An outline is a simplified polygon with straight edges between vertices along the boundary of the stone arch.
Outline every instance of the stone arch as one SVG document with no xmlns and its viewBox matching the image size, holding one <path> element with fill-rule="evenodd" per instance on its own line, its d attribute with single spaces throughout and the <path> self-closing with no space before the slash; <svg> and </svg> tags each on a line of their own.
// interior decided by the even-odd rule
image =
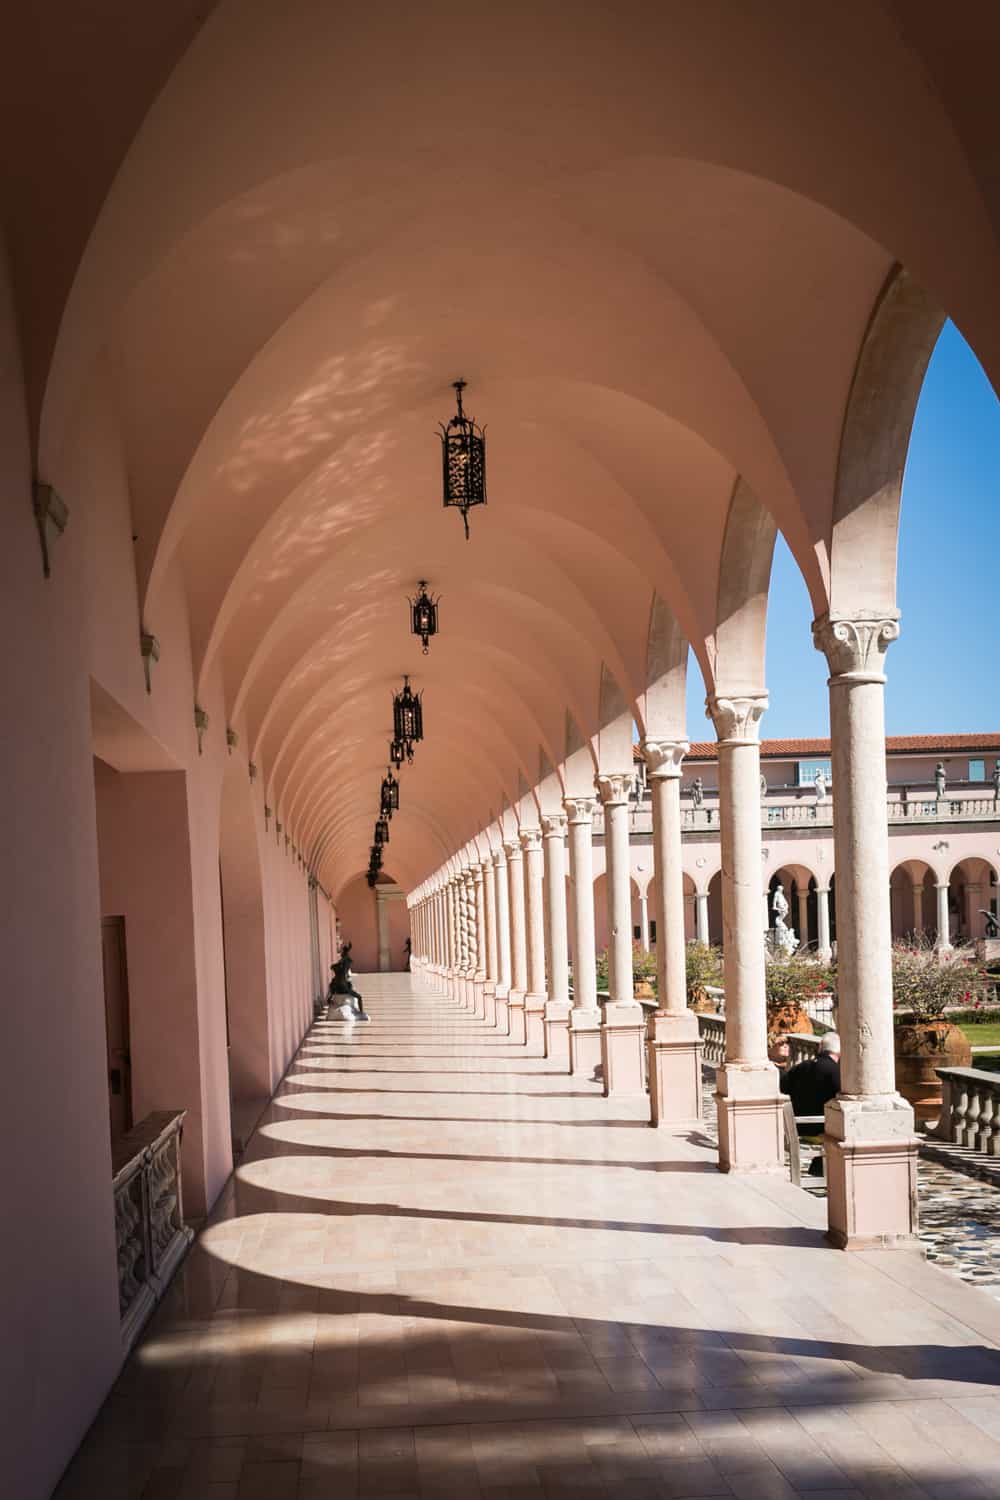
<svg viewBox="0 0 1000 1500">
<path fill-rule="evenodd" d="M 818 929 L 816 906 L 816 878 L 812 871 L 800 862 L 788 861 L 780 866 L 773 874 L 768 883 L 769 907 L 769 926 L 773 923 L 770 913 L 770 900 L 778 884 L 782 884 L 789 907 L 788 923 L 794 931 L 799 941 L 799 952 L 816 948 Z"/>
<path fill-rule="evenodd" d="M 993 915 L 998 915 L 998 870 L 991 860 L 976 856 L 965 856 L 954 864 L 949 875 L 949 907 L 952 935 L 959 941 L 975 941 L 984 938 L 986 927 L 985 911 L 992 911 Z"/>
<path fill-rule="evenodd" d="M 893 940 L 908 938 L 929 939 L 936 933 L 936 889 L 938 878 L 936 871 L 927 860 L 912 858 L 897 863 L 890 873 L 890 905 Z"/>
</svg>

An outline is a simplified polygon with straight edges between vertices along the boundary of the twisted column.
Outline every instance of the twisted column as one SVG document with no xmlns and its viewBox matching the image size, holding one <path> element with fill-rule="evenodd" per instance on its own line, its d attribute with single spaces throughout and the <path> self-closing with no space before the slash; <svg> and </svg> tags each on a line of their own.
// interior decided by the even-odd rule
<svg viewBox="0 0 1000 1500">
<path fill-rule="evenodd" d="M 916 1232 L 916 1143 L 912 1108 L 896 1093 L 892 1001 L 890 882 L 886 797 L 883 657 L 900 632 L 896 617 L 831 618 L 828 614 L 813 623 L 814 642 L 829 664 L 834 843 L 837 878 L 838 1011 L 841 1040 L 841 1095 L 827 1106 L 825 1139 L 828 1183 L 829 1238 L 844 1248 L 891 1244 L 910 1239 Z"/>
</svg>

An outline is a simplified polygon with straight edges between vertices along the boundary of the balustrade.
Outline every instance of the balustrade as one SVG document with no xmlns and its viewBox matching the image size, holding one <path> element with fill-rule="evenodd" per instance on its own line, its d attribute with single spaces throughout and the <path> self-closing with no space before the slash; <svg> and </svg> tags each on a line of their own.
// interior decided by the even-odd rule
<svg viewBox="0 0 1000 1500">
<path fill-rule="evenodd" d="M 702 1045 L 702 1057 L 705 1064 L 721 1066 L 725 1060 L 726 1021 L 724 1015 L 698 1014 L 698 1022 Z"/>
<path fill-rule="evenodd" d="M 134 1129 L 112 1144 L 113 1184 L 122 1344 L 127 1352 L 135 1340 L 193 1238 L 193 1231 L 184 1224 L 181 1181 L 180 1148 L 185 1110 L 156 1112 L 145 1117 Z"/>
<path fill-rule="evenodd" d="M 935 1134 L 940 1139 L 955 1145 L 968 1147 L 990 1156 L 1000 1156 L 1000 1075 L 971 1068 L 947 1068 L 935 1070 L 943 1085 L 941 1112 Z"/>
</svg>

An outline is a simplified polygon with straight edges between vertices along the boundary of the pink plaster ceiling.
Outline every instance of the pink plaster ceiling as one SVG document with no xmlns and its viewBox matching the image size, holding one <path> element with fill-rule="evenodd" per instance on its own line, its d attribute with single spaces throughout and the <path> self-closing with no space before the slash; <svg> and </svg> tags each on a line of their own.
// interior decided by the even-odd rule
<svg viewBox="0 0 1000 1500">
<path fill-rule="evenodd" d="M 149 110 L 107 195 L 64 312 L 41 415 L 40 468 L 57 478 L 67 430 L 98 357 L 114 371 L 146 625 L 154 630 L 168 572 L 182 569 L 198 678 L 221 665 L 230 716 L 242 716 L 273 805 L 334 886 L 364 863 L 384 756 L 390 692 L 406 669 L 427 692 L 428 739 L 404 779 L 408 807 L 393 824 L 393 872 L 415 882 L 534 776 L 540 746 L 558 763 L 568 708 L 585 734 L 595 731 L 602 661 L 631 700 L 645 688 L 645 627 L 654 590 L 668 603 L 708 667 L 728 507 L 738 475 L 776 520 L 798 560 L 817 611 L 825 607 L 837 451 L 858 351 L 886 273 L 900 260 L 970 329 L 986 365 L 1000 353 L 992 225 L 970 158 L 888 10 L 861 0 L 806 14 L 796 0 L 776 0 L 766 24 L 741 0 L 700 7 L 641 3 L 371 4 L 354 11 L 315 0 L 229 0 L 215 8 Z M 458 517 L 441 512 L 435 424 L 451 414 L 450 380 L 469 379 L 468 408 L 489 427 L 489 503 L 465 544 Z M 424 659 L 406 633 L 406 595 L 423 575 L 444 595 L 441 636 Z"/>
</svg>

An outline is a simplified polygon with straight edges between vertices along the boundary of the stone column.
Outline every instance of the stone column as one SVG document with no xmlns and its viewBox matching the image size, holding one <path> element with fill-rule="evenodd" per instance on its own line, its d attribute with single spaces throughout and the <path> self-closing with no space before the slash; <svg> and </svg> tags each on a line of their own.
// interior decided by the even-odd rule
<svg viewBox="0 0 1000 1500">
<path fill-rule="evenodd" d="M 525 1028 L 527 1045 L 543 1057 L 545 1049 L 544 1014 L 546 1004 L 544 874 L 544 861 L 541 830 L 533 828 L 521 830 L 520 841 L 523 854 L 527 988 L 525 998 Z"/>
<path fill-rule="evenodd" d="M 485 987 L 487 976 L 487 950 L 486 911 L 483 866 L 477 862 L 472 869 L 472 884 L 475 914 L 476 947 L 474 981 L 474 1007 L 476 1015 L 485 1019 Z"/>
<path fill-rule="evenodd" d="M 950 923 L 949 900 L 950 889 L 949 882 L 936 884 L 936 925 L 937 933 L 935 946 L 938 952 L 945 953 L 953 951 L 950 935 Z"/>
<path fill-rule="evenodd" d="M 601 1062 L 600 1015 L 597 999 L 592 833 L 594 797 L 565 798 L 564 805 L 568 819 L 570 880 L 574 917 L 573 981 L 573 1003 L 570 1019 L 570 1068 L 574 1075 L 592 1079 Z"/>
<path fill-rule="evenodd" d="M 966 897 L 966 937 L 970 942 L 980 938 L 984 935 L 984 922 L 980 913 L 983 902 L 983 885 L 978 882 L 967 882 L 965 889 Z"/>
<path fill-rule="evenodd" d="M 567 819 L 563 811 L 542 816 L 548 939 L 547 1001 L 545 1011 L 546 1056 L 562 1071 L 570 1072 L 569 1038 L 570 1010 L 565 838 Z"/>
<path fill-rule="evenodd" d="M 800 947 L 804 949 L 809 941 L 808 904 L 808 885 L 804 889 L 800 886 L 797 891 L 799 939 Z"/>
<path fill-rule="evenodd" d="M 658 889 L 658 904 L 654 914 L 657 927 L 657 1011 L 647 1024 L 647 1065 L 652 1126 L 700 1120 L 702 1107 L 701 1046 L 697 1017 L 687 1006 L 680 788 L 681 765 L 689 746 L 685 740 L 646 740 L 641 745 L 652 797 L 654 865 Z"/>
<path fill-rule="evenodd" d="M 445 888 L 446 902 L 446 993 L 453 998 L 458 998 L 458 966 L 459 962 L 457 896 L 455 878 L 450 876 Z"/>
<path fill-rule="evenodd" d="M 640 945 L 643 951 L 648 954 L 651 950 L 650 925 L 648 891 L 644 891 L 639 894 L 640 936 Z"/>
<path fill-rule="evenodd" d="M 386 901 L 376 888 L 376 910 L 377 926 L 378 960 L 379 973 L 384 973 L 389 971 L 391 960 L 389 937 L 388 915 Z"/>
<path fill-rule="evenodd" d="M 499 980 L 499 957 L 497 927 L 496 894 L 492 858 L 487 858 L 481 864 L 485 903 L 486 957 L 486 980 L 484 986 L 484 1018 L 488 1024 L 495 1027 L 497 1022 L 496 999 L 496 987 Z"/>
<path fill-rule="evenodd" d="M 508 1002 L 511 1040 L 524 1045 L 526 1039 L 525 1014 L 525 997 L 528 988 L 523 867 L 523 859 L 519 839 L 504 842 L 507 863 L 512 979 Z"/>
<path fill-rule="evenodd" d="M 494 851 L 492 856 L 497 924 L 498 978 L 496 989 L 497 1028 L 504 1035 L 509 1035 L 509 993 L 512 979 L 507 869 L 505 853 L 502 848 Z"/>
<path fill-rule="evenodd" d="M 923 932 L 923 896 L 924 892 L 923 881 L 912 882 L 913 922 L 914 932 L 920 936 Z"/>
<path fill-rule="evenodd" d="M 816 894 L 817 898 L 817 957 L 822 961 L 828 963 L 832 960 L 832 949 L 830 933 L 829 896 L 829 887 L 818 885 Z"/>
<path fill-rule="evenodd" d="M 766 693 L 734 698 L 710 696 L 707 706 L 718 736 L 720 825 L 722 864 L 723 943 L 726 999 L 726 1060 L 716 1075 L 721 1171 L 781 1171 L 784 1167 L 782 1104 L 776 1067 L 768 1060 L 765 984 L 765 950 L 761 919 L 761 863 L 759 720 L 768 703 Z"/>
<path fill-rule="evenodd" d="M 709 942 L 709 892 L 695 891 L 695 915 L 696 935 L 698 942 L 707 946 Z"/>
<path fill-rule="evenodd" d="M 477 917 L 475 889 L 474 867 L 467 867 L 463 872 L 462 882 L 463 900 L 466 919 L 466 936 L 464 982 L 465 1006 L 469 1011 L 475 1013 L 476 1004 L 475 976 L 477 971 L 478 953 Z"/>
<path fill-rule="evenodd" d="M 837 888 L 839 1027 L 842 1043 L 840 1096 L 827 1105 L 825 1142 L 828 1187 L 829 1239 L 842 1248 L 889 1245 L 911 1239 L 916 1229 L 916 1143 L 912 1108 L 896 1093 L 892 1001 L 890 878 L 887 825 L 883 663 L 888 644 L 898 636 L 898 621 L 889 618 L 835 619 L 826 616 L 814 623 L 814 641 L 830 663 L 829 694 L 834 797 L 833 811 Z"/>
<path fill-rule="evenodd" d="M 644 1092 L 644 1063 L 645 1013 L 634 997 L 629 846 L 628 799 L 633 777 L 628 774 L 599 774 L 597 784 L 604 810 L 609 922 L 608 968 L 609 974 L 609 1000 L 604 1009 L 601 1037 L 604 1093 L 636 1095 Z"/>
</svg>

